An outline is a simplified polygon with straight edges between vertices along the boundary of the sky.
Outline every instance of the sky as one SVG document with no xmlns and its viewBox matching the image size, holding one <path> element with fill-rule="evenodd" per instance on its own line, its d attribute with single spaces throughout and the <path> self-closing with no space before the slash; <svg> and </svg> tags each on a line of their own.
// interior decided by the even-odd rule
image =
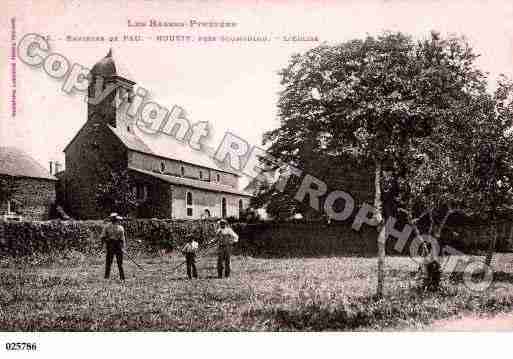
<svg viewBox="0 0 513 359">
<path fill-rule="evenodd" d="M 86 120 L 86 105 L 80 95 L 69 95 L 61 92 L 62 81 L 50 78 L 41 68 L 32 68 L 18 60 L 16 64 L 16 117 L 11 114 L 12 85 L 9 58 L 11 29 L 10 18 L 16 18 L 16 37 L 18 41 L 27 33 L 49 34 L 51 51 L 60 53 L 71 61 L 90 68 L 112 48 L 115 58 L 127 68 L 137 83 L 150 91 L 153 100 L 169 108 L 177 104 L 186 110 L 191 122 L 208 121 L 213 132 L 209 145 L 216 147 L 226 130 L 237 134 L 253 145 L 260 145 L 263 133 L 277 127 L 276 106 L 280 87 L 278 71 L 286 66 L 292 54 L 305 51 L 323 42 L 331 44 L 378 34 L 385 30 L 406 32 L 417 38 L 427 37 L 432 29 L 444 35 L 464 35 L 479 55 L 478 66 L 489 73 L 492 84 L 500 72 L 513 76 L 513 1 L 300 1 L 296 2 L 280 1 L 120 1 L 116 0 L 80 1 L 49 0 L 45 1 L 7 1 L 1 2 L 0 13 L 4 14 L 0 36 L 0 42 L 7 45 L 0 47 L 1 100 L 0 107 L 0 145 L 21 147 L 47 168 L 50 160 L 64 161 L 63 150 Z M 274 40 L 266 43 L 244 42 L 240 43 L 160 42 L 155 40 L 157 35 L 217 36 L 215 35 L 270 36 Z M 128 22 L 148 22 L 152 19 L 171 22 L 195 20 L 237 22 L 237 27 L 226 29 L 127 27 Z M 106 37 L 141 34 L 146 40 L 137 42 L 119 41 L 115 42 L 67 41 L 65 36 L 102 36 Z M 320 42 L 300 41 L 281 41 L 281 36 L 317 36 Z"/>
</svg>

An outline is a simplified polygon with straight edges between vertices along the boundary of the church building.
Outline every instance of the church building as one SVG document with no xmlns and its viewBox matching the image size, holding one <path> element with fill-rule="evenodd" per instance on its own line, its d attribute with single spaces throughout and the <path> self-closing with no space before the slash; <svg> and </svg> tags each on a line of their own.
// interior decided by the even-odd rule
<svg viewBox="0 0 513 359">
<path fill-rule="evenodd" d="M 88 101 L 87 121 L 65 148 L 65 171 L 55 174 L 59 179 L 57 201 L 61 203 L 70 216 L 77 219 L 92 219 L 103 218 L 115 207 L 99 206 L 97 200 L 98 190 L 113 173 L 128 175 L 131 190 L 139 205 L 129 215 L 140 218 L 162 218 L 193 219 L 205 216 L 220 217 L 237 217 L 248 208 L 251 195 L 239 189 L 239 175 L 227 169 L 206 154 L 195 150 L 165 135 L 168 139 L 159 139 L 140 132 L 135 125 L 135 121 L 126 114 L 125 108 L 112 105 L 123 103 L 127 106 L 133 99 L 135 82 L 127 72 L 115 61 L 111 50 L 104 58 L 94 65 L 90 72 L 89 98 L 99 99 L 98 93 L 113 85 L 114 90 L 98 101 Z M 163 149 L 156 143 L 163 140 L 172 145 Z"/>
</svg>

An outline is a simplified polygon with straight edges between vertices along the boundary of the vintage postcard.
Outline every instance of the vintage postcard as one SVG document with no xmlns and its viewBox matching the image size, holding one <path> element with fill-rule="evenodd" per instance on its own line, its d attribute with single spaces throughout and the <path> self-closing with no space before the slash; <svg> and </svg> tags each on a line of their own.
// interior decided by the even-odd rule
<svg viewBox="0 0 513 359">
<path fill-rule="evenodd" d="M 41 352 L 44 342 L 28 332 L 111 332 L 113 343 L 128 332 L 386 332 L 513 331 L 513 3 L 509 1 L 358 1 L 104 0 L 8 0 L 1 3 L 0 208 L 0 324 L 2 352 Z"/>
</svg>

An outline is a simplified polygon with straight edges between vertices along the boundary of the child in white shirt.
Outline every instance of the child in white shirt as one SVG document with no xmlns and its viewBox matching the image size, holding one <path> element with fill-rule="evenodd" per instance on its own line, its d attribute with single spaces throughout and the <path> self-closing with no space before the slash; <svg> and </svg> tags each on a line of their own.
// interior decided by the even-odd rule
<svg viewBox="0 0 513 359">
<path fill-rule="evenodd" d="M 181 251 L 184 255 L 186 260 L 187 271 L 187 275 L 189 279 L 196 278 L 198 278 L 196 266 L 195 261 L 196 263 L 196 253 L 198 249 L 198 243 L 194 240 L 192 235 L 188 235 L 186 239 L 187 243 L 182 247 Z"/>
</svg>

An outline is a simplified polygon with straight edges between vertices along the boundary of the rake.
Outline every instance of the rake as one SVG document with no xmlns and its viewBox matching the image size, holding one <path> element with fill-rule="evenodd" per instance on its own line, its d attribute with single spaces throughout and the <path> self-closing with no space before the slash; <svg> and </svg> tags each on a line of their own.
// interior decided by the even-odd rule
<svg viewBox="0 0 513 359">
<path fill-rule="evenodd" d="M 197 253 L 198 257 L 205 254 L 207 251 L 208 250 L 214 247 L 216 243 L 215 242 L 211 242 L 209 243 Z M 173 272 L 175 271 L 186 263 L 186 261 L 184 261 L 182 262 L 170 270 Z"/>
<path fill-rule="evenodd" d="M 128 253 L 125 249 L 122 249 L 122 251 L 132 263 L 134 263 L 137 267 L 143 271 L 145 271 L 145 269 L 134 260 Z"/>
</svg>

